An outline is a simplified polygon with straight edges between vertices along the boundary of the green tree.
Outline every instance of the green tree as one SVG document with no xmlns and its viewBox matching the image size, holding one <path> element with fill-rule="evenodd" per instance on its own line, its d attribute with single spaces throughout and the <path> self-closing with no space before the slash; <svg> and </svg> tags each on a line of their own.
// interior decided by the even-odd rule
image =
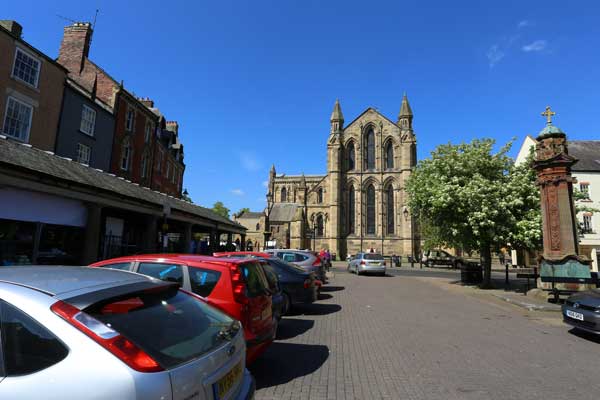
<svg viewBox="0 0 600 400">
<path fill-rule="evenodd" d="M 513 142 L 506 145 L 494 154 L 494 140 L 482 139 L 466 144 L 455 145 L 449 144 L 438 146 L 432 153 L 430 158 L 420 161 L 407 181 L 406 188 L 409 198 L 409 207 L 421 225 L 426 248 L 441 246 L 460 248 L 468 252 L 475 250 L 479 251 L 484 272 L 483 287 L 490 287 L 491 273 L 491 249 L 510 244 L 514 247 L 539 248 L 541 241 L 541 225 L 539 191 L 535 183 L 535 174 L 528 165 L 515 166 L 513 161 L 507 154 Z"/>
<path fill-rule="evenodd" d="M 250 209 L 246 207 L 243 208 L 242 208 L 236 213 L 234 213 L 234 216 L 237 218 L 242 215 L 242 214 L 246 212 L 250 212 Z"/>
<path fill-rule="evenodd" d="M 212 208 L 213 211 L 218 214 L 226 218 L 230 218 L 229 217 L 230 210 L 220 201 L 216 201 L 218 202 L 215 202 Z"/>
</svg>

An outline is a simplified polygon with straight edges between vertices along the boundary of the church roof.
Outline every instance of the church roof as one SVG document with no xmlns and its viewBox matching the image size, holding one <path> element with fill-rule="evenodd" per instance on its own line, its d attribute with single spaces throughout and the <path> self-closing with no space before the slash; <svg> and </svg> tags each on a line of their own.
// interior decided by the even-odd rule
<svg viewBox="0 0 600 400">
<path fill-rule="evenodd" d="M 298 208 L 301 206 L 293 203 L 277 203 L 273 205 L 273 206 L 269 214 L 269 222 L 290 222 L 293 220 Z"/>
<path fill-rule="evenodd" d="M 371 110 L 373 111 L 383 118 L 388 121 L 393 125 L 397 124 L 391 120 L 384 115 L 382 114 L 376 109 L 372 107 L 369 107 L 343 128 L 346 129 L 356 122 L 358 120 L 364 115 Z"/>
<path fill-rule="evenodd" d="M 573 171 L 587 171 L 600 172 L 600 140 L 591 140 L 587 141 L 567 141 L 569 154 L 579 160 L 572 168 Z"/>
<path fill-rule="evenodd" d="M 260 218 L 265 214 L 262 212 L 255 212 L 249 211 L 245 211 L 240 215 L 236 218 L 236 219 L 253 218 L 251 219 Z"/>
</svg>

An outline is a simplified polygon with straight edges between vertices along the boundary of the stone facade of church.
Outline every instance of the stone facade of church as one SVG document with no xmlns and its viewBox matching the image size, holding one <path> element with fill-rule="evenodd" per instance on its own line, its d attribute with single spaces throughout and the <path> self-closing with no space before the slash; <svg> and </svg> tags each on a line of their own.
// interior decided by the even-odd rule
<svg viewBox="0 0 600 400">
<path fill-rule="evenodd" d="M 416 140 L 412 125 L 413 114 L 405 94 L 397 121 L 393 122 L 373 108 L 368 108 L 345 127 L 340 102 L 336 101 L 330 120 L 330 132 L 327 144 L 327 175 L 296 175 L 278 174 L 273 166 L 270 171 L 267 198 L 267 222 L 271 240 L 279 248 L 304 248 L 317 249 L 326 248 L 340 257 L 371 249 L 388 256 L 394 254 L 407 256 L 419 254 L 419 243 L 416 225 L 407 207 L 407 196 L 404 190 L 405 183 L 416 163 Z"/>
</svg>

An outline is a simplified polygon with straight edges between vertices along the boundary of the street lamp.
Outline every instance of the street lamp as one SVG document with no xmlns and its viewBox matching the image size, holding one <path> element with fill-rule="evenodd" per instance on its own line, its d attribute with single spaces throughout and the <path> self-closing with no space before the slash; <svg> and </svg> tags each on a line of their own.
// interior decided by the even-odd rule
<svg viewBox="0 0 600 400">
<path fill-rule="evenodd" d="M 403 214 L 405 221 L 407 221 L 409 216 L 409 212 L 407 207 L 405 205 L 403 208 Z"/>
</svg>

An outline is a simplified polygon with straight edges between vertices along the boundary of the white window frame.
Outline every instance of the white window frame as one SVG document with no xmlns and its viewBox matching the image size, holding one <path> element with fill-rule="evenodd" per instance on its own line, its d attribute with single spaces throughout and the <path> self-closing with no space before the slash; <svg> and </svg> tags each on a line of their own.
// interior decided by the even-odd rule
<svg viewBox="0 0 600 400">
<path fill-rule="evenodd" d="M 126 116 L 126 130 L 130 132 L 133 132 L 135 124 L 135 110 L 133 107 L 129 106 L 127 109 Z M 129 115 L 131 115 L 131 119 L 129 119 Z"/>
<path fill-rule="evenodd" d="M 131 157 L 132 153 L 131 144 L 129 140 L 122 144 L 121 148 L 120 165 L 120 169 L 124 171 L 128 171 L 131 163 Z M 128 149 L 127 153 L 126 164 L 124 168 L 123 166 L 124 156 L 123 151 L 126 147 Z"/>
<path fill-rule="evenodd" d="M 2 133 L 16 140 L 21 141 L 27 143 L 29 142 L 30 135 L 32 122 L 32 119 L 34 108 L 33 106 L 14 97 L 8 95 L 6 102 Z M 11 134 L 6 131 L 7 125 L 8 110 L 11 101 L 17 102 L 20 106 L 24 106 L 30 109 L 28 125 L 27 126 L 27 130 L 23 138 L 15 136 Z"/>
<path fill-rule="evenodd" d="M 584 193 L 586 195 L 585 199 L 587 200 L 590 199 L 590 184 L 587 182 L 582 182 L 581 184 L 580 182 L 579 188 L 580 192 Z"/>
<path fill-rule="evenodd" d="M 41 72 L 41 68 L 42 64 L 41 59 L 35 56 L 21 48 L 17 46 L 15 49 L 15 53 L 12 66 L 11 73 L 11 77 L 29 86 L 37 89 L 39 84 L 39 79 Z M 38 64 L 37 73 L 35 77 L 35 82 L 36 83 L 32 84 L 23 79 L 19 76 L 14 74 L 16 65 L 17 57 L 19 52 L 32 59 Z"/>
<path fill-rule="evenodd" d="M 91 136 L 93 137 L 95 133 L 95 129 L 96 115 L 97 115 L 96 110 L 84 104 L 83 103 L 81 118 L 80 127 L 80 131 L 87 135 Z M 86 120 L 84 117 L 87 111 L 88 115 L 92 115 L 93 117 L 94 118 L 90 121 Z M 91 131 L 86 130 L 87 126 L 83 123 L 85 122 L 90 125 L 91 125 Z"/>
<path fill-rule="evenodd" d="M 82 164 L 89 165 L 90 165 L 91 157 L 91 147 L 81 143 L 77 143 L 77 161 Z M 82 152 L 82 149 L 87 149 L 87 162 L 80 157 L 80 155 L 86 152 Z"/>
<path fill-rule="evenodd" d="M 147 143 L 150 141 L 150 138 L 152 134 L 152 125 L 150 121 L 148 120 L 147 119 L 145 127 L 145 131 L 144 142 Z"/>
<path fill-rule="evenodd" d="M 146 152 L 142 157 L 141 172 L 141 178 L 146 178 L 147 173 L 148 155 Z"/>
<path fill-rule="evenodd" d="M 585 233 L 592 233 L 593 231 L 593 226 L 592 215 L 586 214 L 583 215 L 582 228 Z M 586 228 L 586 220 L 590 223 L 588 225 Z"/>
</svg>

